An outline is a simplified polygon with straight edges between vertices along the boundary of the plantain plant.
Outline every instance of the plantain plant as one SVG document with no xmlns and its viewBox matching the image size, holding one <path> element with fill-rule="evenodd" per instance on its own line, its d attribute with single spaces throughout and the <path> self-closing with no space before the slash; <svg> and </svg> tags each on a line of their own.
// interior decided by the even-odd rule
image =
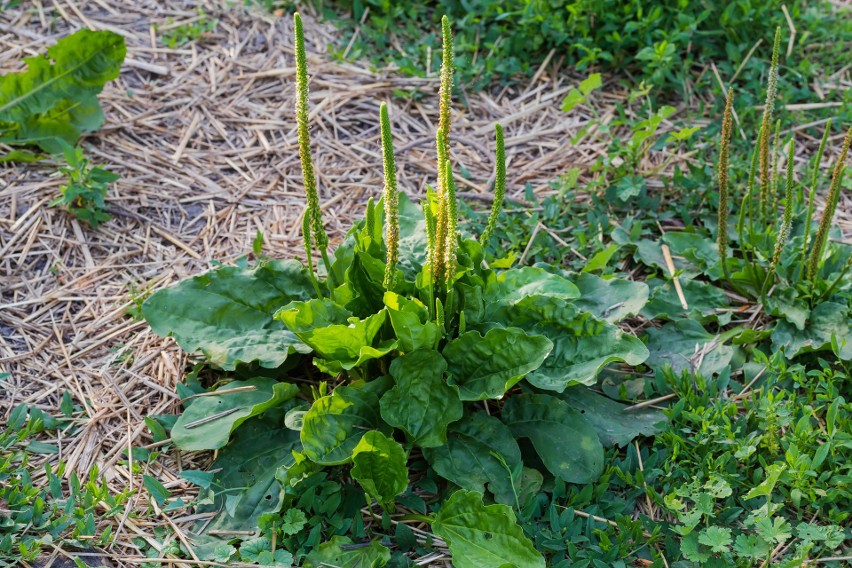
<svg viewBox="0 0 852 568">
<path fill-rule="evenodd" d="M 359 482 L 370 503 L 390 512 L 410 485 L 408 464 L 415 463 L 459 491 L 438 492 L 443 504 L 436 516 L 419 515 L 449 546 L 460 566 L 544 566 L 544 560 L 513 520 L 548 480 L 587 484 L 604 470 L 604 445 L 625 444 L 640 433 L 652 433 L 661 417 L 652 411 L 622 415 L 622 406 L 582 387 L 595 383 L 600 369 L 613 362 L 641 365 L 648 353 L 643 343 L 615 325 L 641 308 L 648 294 L 644 284 L 551 272 L 541 267 L 490 269 L 480 243 L 494 230 L 506 188 L 503 130 L 495 125 L 497 151 L 494 204 L 481 239 L 465 234 L 460 224 L 452 155 L 450 97 L 453 84 L 452 33 L 444 17 L 439 126 L 436 131 L 437 181 L 418 205 L 398 189 L 390 111 L 384 103 L 379 110 L 384 177 L 382 199 L 367 201 L 366 216 L 355 224 L 332 255 L 324 228 L 308 126 L 308 78 L 301 17 L 294 15 L 299 146 L 307 204 L 302 224 L 307 263 L 290 260 L 220 268 L 152 294 L 141 310 L 156 334 L 171 336 L 188 352 L 200 352 L 215 378 L 213 395 L 194 399 L 173 426 L 171 439 L 183 450 L 221 449 L 208 508 L 219 512 L 200 537 L 209 551 L 240 539 L 220 536 L 256 530 L 259 516 L 293 507 L 307 480 L 341 471 Z M 249 483 L 233 470 L 254 463 Z M 311 259 L 315 250 L 322 261 L 315 266 Z"/>
<path fill-rule="evenodd" d="M 844 360 L 852 360 L 852 329 L 849 324 L 852 289 L 848 276 L 852 263 L 852 248 L 831 238 L 852 132 L 848 130 L 832 169 L 822 213 L 815 224 L 816 199 L 824 182 L 820 169 L 831 125 L 829 120 L 810 172 L 796 173 L 794 136 L 780 143 L 780 121 L 775 118 L 781 34 L 777 30 L 768 78 L 766 101 L 748 169 L 732 168 L 728 157 L 733 129 L 734 90 L 728 90 L 723 118 L 716 175 L 718 183 L 718 212 L 715 243 L 699 229 L 667 233 L 662 239 L 676 260 L 683 297 L 678 303 L 672 286 L 651 284 L 653 292 L 643 315 L 673 319 L 686 314 L 692 321 L 677 324 L 695 331 L 700 323 L 727 324 L 731 322 L 730 298 L 760 307 L 754 316 L 737 327 L 727 329 L 719 336 L 747 343 L 769 337 L 775 350 L 783 348 L 789 357 L 830 348 Z M 646 265 L 666 270 L 665 263 L 651 242 L 637 245 L 637 258 Z"/>
</svg>

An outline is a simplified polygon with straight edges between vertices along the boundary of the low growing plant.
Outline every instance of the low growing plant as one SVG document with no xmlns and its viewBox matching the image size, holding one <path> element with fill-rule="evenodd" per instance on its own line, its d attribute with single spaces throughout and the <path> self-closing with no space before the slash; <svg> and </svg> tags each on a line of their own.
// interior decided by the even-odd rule
<svg viewBox="0 0 852 568">
<path fill-rule="evenodd" d="M 645 285 L 584 275 L 557 274 L 538 267 L 490 269 L 480 241 L 488 238 L 501 211 L 506 176 L 501 126 L 496 126 L 497 165 L 494 207 L 479 240 L 460 231 L 450 140 L 450 98 L 453 70 L 452 38 L 448 20 L 444 19 L 439 123 L 436 135 L 437 181 L 419 206 L 398 190 L 390 118 L 386 104 L 379 109 L 385 186 L 380 202 L 368 201 L 366 213 L 331 255 L 324 227 L 312 162 L 308 124 L 308 82 L 301 18 L 295 15 L 298 135 L 307 202 L 302 228 L 307 262 L 267 260 L 214 270 L 155 293 L 143 304 L 142 313 L 157 334 L 173 336 L 186 352 L 200 352 L 213 372 L 214 392 L 192 399 L 171 430 L 172 440 L 183 450 L 221 449 L 207 502 L 219 514 L 202 530 L 203 551 L 225 555 L 245 531 L 254 532 L 265 515 L 308 506 L 299 496 L 308 483 L 341 475 L 358 481 L 355 512 L 367 501 L 386 518 L 401 504 L 420 512 L 403 520 L 430 523 L 432 532 L 447 542 L 458 566 L 544 566 L 544 561 L 515 522 L 516 513 L 548 482 L 586 483 L 597 478 L 604 468 L 604 446 L 623 445 L 639 433 L 653 433 L 660 416 L 653 413 L 623 417 L 622 406 L 582 387 L 594 383 L 600 369 L 612 362 L 641 365 L 648 353 L 643 343 L 615 325 L 641 308 L 648 294 Z M 344 524 L 314 524 L 310 539 L 335 537 L 309 554 L 301 548 L 289 551 L 311 566 L 322 549 L 324 562 L 338 561 L 347 549 L 340 537 L 364 533 L 359 517 Z M 424 477 L 441 479 L 456 492 L 431 487 L 440 504 L 433 517 L 420 497 L 408 492 Z M 379 567 L 387 561 L 383 545 L 375 542 L 361 552 L 377 555 Z M 274 556 L 277 537 L 302 538 L 272 531 L 264 544 Z M 316 268 L 311 259 L 316 249 L 322 262 Z"/>
<path fill-rule="evenodd" d="M 74 147 L 62 142 L 63 154 L 67 165 L 60 167 L 58 174 L 66 177 L 68 181 L 60 186 L 61 195 L 50 202 L 50 206 L 61 206 L 74 216 L 95 228 L 102 222 L 109 220 L 110 216 L 106 210 L 104 201 L 110 184 L 118 180 L 118 175 L 98 166 L 92 166 L 80 147 Z"/>
<path fill-rule="evenodd" d="M 852 289 L 848 276 L 852 263 L 852 248 L 831 238 L 852 132 L 851 128 L 847 133 L 833 167 L 825 197 L 825 207 L 815 224 L 815 201 L 823 181 L 820 170 L 830 122 L 810 171 L 795 175 L 794 138 L 779 142 L 780 121 L 775 121 L 780 30 L 776 33 L 765 106 L 748 170 L 732 169 L 729 163 L 730 140 L 733 129 L 734 90 L 728 91 L 716 174 L 719 188 L 717 223 L 705 223 L 707 230 L 693 227 L 681 232 L 668 232 L 657 242 L 641 240 L 635 244 L 639 262 L 671 275 L 671 267 L 662 249 L 668 247 L 672 259 L 677 259 L 677 287 L 660 279 L 651 280 L 652 294 L 644 315 L 676 320 L 686 314 L 694 321 L 676 323 L 683 330 L 689 327 L 701 335 L 698 322 L 728 325 L 734 316 L 731 298 L 755 307 L 749 320 L 739 320 L 740 326 L 728 329 L 717 337 L 746 345 L 770 338 L 773 350 L 783 349 L 788 357 L 831 348 L 844 361 L 852 360 L 852 329 L 849 324 Z M 678 285 L 683 289 L 676 295 Z"/>
<path fill-rule="evenodd" d="M 123 512 L 129 493 L 113 494 L 104 480 L 100 479 L 97 468 L 92 469 L 88 478 L 80 479 L 75 471 L 66 474 L 65 464 L 61 462 L 53 466 L 47 461 L 43 467 L 36 468 L 30 463 L 36 454 L 54 454 L 60 452 L 57 446 L 36 439 L 37 434 L 62 427 L 65 421 L 71 418 L 73 409 L 71 398 L 66 392 L 61 406 L 64 416 L 58 419 L 32 406 L 22 404 L 13 409 L 0 432 L 0 567 L 17 567 L 36 560 L 46 548 L 59 546 L 82 549 L 108 545 L 112 539 L 112 527 L 100 531 L 96 519 L 117 516 Z M 35 482 L 41 476 L 45 482 Z"/>
</svg>

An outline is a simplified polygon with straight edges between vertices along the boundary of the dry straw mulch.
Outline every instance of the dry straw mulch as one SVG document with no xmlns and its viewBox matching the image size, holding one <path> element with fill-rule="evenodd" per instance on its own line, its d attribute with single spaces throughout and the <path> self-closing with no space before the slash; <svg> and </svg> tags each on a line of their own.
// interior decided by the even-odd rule
<svg viewBox="0 0 852 568">
<path fill-rule="evenodd" d="M 207 465 L 210 455 L 169 452 L 151 464 L 128 464 L 129 447 L 153 447 L 143 417 L 180 411 L 176 389 L 187 362 L 171 340 L 163 340 L 125 314 L 133 295 L 159 288 L 210 267 L 211 259 L 228 263 L 249 251 L 256 231 L 263 231 L 271 257 L 302 255 L 299 231 L 304 204 L 293 114 L 294 76 L 291 20 L 221 2 L 98 0 L 34 0 L 0 14 L 0 72 L 20 70 L 22 58 L 40 51 L 64 34 L 83 27 L 116 31 L 127 38 L 128 56 L 120 78 L 108 86 L 101 97 L 108 120 L 104 128 L 83 141 L 89 157 L 121 175 L 107 199 L 114 219 L 95 231 L 46 204 L 59 193 L 55 162 L 0 166 L 0 370 L 11 375 L 0 382 L 0 422 L 19 404 L 29 404 L 55 414 L 62 393 L 69 392 L 81 410 L 74 416 L 78 428 L 71 438 L 58 438 L 60 453 L 43 459 L 67 461 L 69 469 L 85 474 L 95 465 L 114 491 L 136 490 L 124 512 L 115 519 L 116 543 L 104 552 L 82 557 L 111 566 L 138 565 L 145 553 L 131 541 L 140 537 L 158 551 L 164 546 L 152 528 L 169 525 L 180 540 L 191 542 L 189 513 L 165 514 L 153 505 L 141 483 L 141 473 L 151 474 L 177 495 L 188 489 L 178 475 L 181 469 Z M 324 55 L 337 32 L 306 17 L 312 93 L 313 144 L 324 212 L 332 240 L 339 240 L 369 197 L 382 191 L 378 109 L 381 100 L 390 102 L 401 187 L 412 196 L 421 196 L 434 177 L 437 76 L 406 79 L 389 70 L 372 71 L 361 65 L 332 61 Z M 470 178 L 459 177 L 464 197 L 487 204 L 493 165 L 493 123 L 499 119 L 506 129 L 510 195 L 521 201 L 526 183 L 540 196 L 552 190 L 548 184 L 571 167 L 588 168 L 605 150 L 604 144 L 588 141 L 576 146 L 569 141 L 593 116 L 580 108 L 569 116 L 558 110 L 561 99 L 577 81 L 553 57 L 525 84 L 487 94 L 467 94 L 454 110 L 453 159 L 470 171 Z M 199 3 L 220 22 L 217 30 L 182 48 L 170 49 L 160 43 L 157 30 L 196 19 Z M 612 82 L 597 103 L 604 120 L 614 117 L 613 103 L 625 97 Z M 68 554 L 56 547 L 46 561 L 59 565 Z M 393 90 L 421 94 L 415 98 L 394 97 Z"/>
</svg>

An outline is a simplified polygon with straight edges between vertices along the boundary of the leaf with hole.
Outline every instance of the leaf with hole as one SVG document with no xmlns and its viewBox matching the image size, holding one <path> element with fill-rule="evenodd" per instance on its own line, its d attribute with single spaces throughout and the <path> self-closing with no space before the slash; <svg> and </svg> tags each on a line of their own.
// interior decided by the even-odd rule
<svg viewBox="0 0 852 568">
<path fill-rule="evenodd" d="M 607 447 L 615 446 L 624 447 L 637 436 L 653 436 L 662 431 L 667 421 L 666 416 L 658 410 L 648 409 L 626 410 L 627 406 L 597 393 L 586 387 L 578 386 L 567 389 L 556 397 L 581 414 L 585 421 L 595 429 L 603 445 Z"/>
<path fill-rule="evenodd" d="M 509 506 L 497 504 L 484 506 L 481 493 L 462 490 L 456 492 L 443 504 L 432 525 L 432 531 L 446 542 L 450 550 L 454 568 L 503 568 L 507 567 L 542 568 L 546 566 L 544 558 L 534 547 L 517 523 L 514 513 Z"/>
</svg>

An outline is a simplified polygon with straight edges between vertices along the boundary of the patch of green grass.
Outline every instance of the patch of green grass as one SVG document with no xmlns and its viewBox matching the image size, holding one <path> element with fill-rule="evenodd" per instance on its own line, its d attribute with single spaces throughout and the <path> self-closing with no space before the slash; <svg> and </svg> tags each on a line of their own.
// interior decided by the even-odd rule
<svg viewBox="0 0 852 568">
<path fill-rule="evenodd" d="M 806 55 L 784 62 L 792 79 L 783 92 L 789 103 L 817 102 L 812 83 L 822 81 L 846 64 L 845 47 L 852 39 L 852 19 L 844 15 L 846 9 L 826 2 L 793 2 L 741 0 L 727 3 L 691 2 L 686 1 L 649 3 L 638 0 L 475 0 L 461 3 L 454 0 L 405 1 L 395 0 L 314 0 L 317 10 L 344 33 L 339 43 L 329 48 L 335 56 L 350 59 L 368 58 L 375 66 L 396 65 L 402 72 L 414 75 L 436 74 L 440 61 L 440 37 L 432 31 L 444 13 L 457 22 L 456 51 L 461 86 L 476 90 L 489 87 L 496 80 L 505 83 L 533 73 L 552 50 L 565 66 L 629 75 L 630 87 L 653 89 L 653 95 L 686 97 L 709 90 L 721 92 L 711 65 L 715 64 L 726 83 L 737 74 L 736 86 L 753 93 L 762 82 L 772 46 L 764 41 L 751 53 L 759 39 L 770 37 L 778 25 L 788 33 L 788 23 L 781 5 L 785 5 L 798 34 L 793 38 L 794 52 Z M 295 9 L 292 2 L 267 0 L 253 2 L 284 11 Z M 830 100 L 847 102 L 848 95 L 829 93 Z"/>
<path fill-rule="evenodd" d="M 163 44 L 170 48 L 174 49 L 195 41 L 201 38 L 206 34 L 215 31 L 219 23 L 218 19 L 210 18 L 202 7 L 197 8 L 197 16 L 189 21 L 176 26 L 173 18 L 168 18 L 161 34 L 161 40 Z M 159 31 L 155 26 L 155 31 Z"/>
<path fill-rule="evenodd" d="M 5 426 L 0 432 L 0 566 L 19 566 L 24 562 L 31 562 L 52 545 L 81 549 L 104 546 L 111 542 L 111 525 L 101 532 L 98 527 L 100 519 L 117 516 L 123 512 L 129 492 L 114 494 L 100 477 L 96 467 L 91 470 L 87 478 L 80 479 L 76 472 L 67 473 L 63 462 L 50 459 L 44 461 L 44 465 L 37 468 L 30 464 L 37 455 L 52 455 L 60 452 L 57 446 L 39 439 L 39 434 L 60 428 L 70 428 L 69 422 L 75 410 L 70 396 L 66 392 L 61 405 L 62 417 L 56 419 L 33 406 L 20 405 L 13 410 Z"/>
</svg>

